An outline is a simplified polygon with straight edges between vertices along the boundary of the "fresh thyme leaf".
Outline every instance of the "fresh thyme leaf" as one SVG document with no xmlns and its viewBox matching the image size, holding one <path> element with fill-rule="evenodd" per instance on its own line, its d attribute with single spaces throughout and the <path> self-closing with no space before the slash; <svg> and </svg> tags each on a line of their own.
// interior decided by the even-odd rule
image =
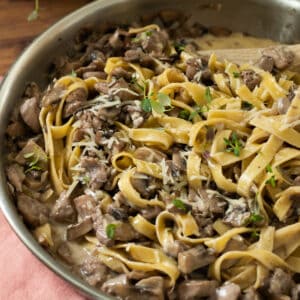
<svg viewBox="0 0 300 300">
<path fill-rule="evenodd" d="M 33 21 L 37 19 L 39 15 L 39 0 L 35 0 L 35 7 L 33 11 L 28 15 L 27 19 L 29 22 Z"/>
<path fill-rule="evenodd" d="M 151 31 L 146 31 L 145 34 L 146 36 L 150 36 L 154 33 Z"/>
<path fill-rule="evenodd" d="M 72 69 L 70 76 L 75 77 L 77 77 L 77 73 Z"/>
<path fill-rule="evenodd" d="M 151 99 L 150 101 L 153 112 L 154 111 L 160 114 L 164 113 L 165 111 L 165 107 L 160 103 L 161 102 L 155 101 Z"/>
<path fill-rule="evenodd" d="M 43 169 L 42 168 L 36 165 L 32 165 L 30 168 L 26 169 L 25 173 L 27 173 L 31 171 L 35 170 L 39 171 Z"/>
<path fill-rule="evenodd" d="M 191 113 L 190 114 L 189 118 L 187 119 L 190 121 L 192 121 L 197 114 L 198 116 L 198 111 L 196 110 Z"/>
<path fill-rule="evenodd" d="M 181 110 L 178 115 L 178 117 L 185 120 L 189 120 L 190 116 L 190 112 L 187 110 Z"/>
<path fill-rule="evenodd" d="M 205 94 L 204 97 L 205 99 L 209 104 L 212 100 L 212 96 L 210 90 L 209 86 L 208 88 L 207 86 L 205 90 Z"/>
<path fill-rule="evenodd" d="M 260 222 L 264 220 L 264 217 L 258 213 L 252 213 L 249 219 L 250 222 L 255 223 Z"/>
<path fill-rule="evenodd" d="M 151 100 L 148 98 L 144 98 L 141 103 L 141 107 L 143 111 L 147 112 L 151 112 L 152 110 Z"/>
<path fill-rule="evenodd" d="M 266 182 L 266 184 L 270 184 L 274 189 L 276 187 L 277 181 L 275 178 L 275 175 L 272 175 Z"/>
<path fill-rule="evenodd" d="M 238 72 L 233 72 L 233 77 L 235 78 L 239 78 L 240 77 L 240 73 Z"/>
<path fill-rule="evenodd" d="M 274 173 L 273 172 L 272 168 L 270 164 L 269 163 L 266 167 L 266 172 L 270 173 Z"/>
<path fill-rule="evenodd" d="M 254 239 L 260 238 L 259 237 L 259 232 L 256 230 L 255 230 L 251 233 L 251 237 Z"/>
<path fill-rule="evenodd" d="M 181 210 L 186 211 L 187 211 L 187 208 L 184 202 L 181 200 L 177 198 L 172 201 L 172 202 L 175 207 Z"/>
<path fill-rule="evenodd" d="M 185 46 L 184 44 L 179 42 L 175 42 L 174 45 L 174 49 L 175 47 L 176 52 L 181 53 L 183 50 L 184 52 Z"/>
<path fill-rule="evenodd" d="M 227 152 L 232 152 L 235 156 L 239 156 L 240 154 L 240 152 L 243 147 L 243 145 L 239 138 L 235 132 L 234 131 L 229 139 L 225 138 L 224 139 L 225 147 L 226 145 L 225 150 Z"/>
<path fill-rule="evenodd" d="M 117 224 L 111 224 L 113 223 L 109 224 L 106 227 L 106 234 L 109 239 L 113 239 L 115 235 L 116 225 Z"/>
<path fill-rule="evenodd" d="M 88 175 L 84 175 L 86 176 L 83 176 L 81 181 L 82 181 L 83 184 L 88 184 L 90 181 L 90 177 Z"/>
</svg>

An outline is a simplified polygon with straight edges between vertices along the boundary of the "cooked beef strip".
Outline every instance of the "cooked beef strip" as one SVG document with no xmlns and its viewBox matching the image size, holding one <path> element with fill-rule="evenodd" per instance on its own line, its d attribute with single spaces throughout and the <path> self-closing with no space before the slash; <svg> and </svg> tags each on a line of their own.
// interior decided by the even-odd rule
<svg viewBox="0 0 300 300">
<path fill-rule="evenodd" d="M 17 206 L 23 217 L 26 223 L 33 226 L 34 227 L 45 224 L 48 221 L 49 211 L 46 205 L 36 200 L 35 199 L 24 194 L 18 194 L 17 197 Z"/>
<path fill-rule="evenodd" d="M 269 280 L 268 287 L 268 293 L 271 295 L 276 296 L 283 295 L 290 296 L 291 291 L 294 284 L 292 277 L 290 273 L 286 272 L 279 268 L 276 268 L 271 276 Z"/>
<path fill-rule="evenodd" d="M 123 274 L 115 277 L 106 281 L 102 286 L 102 290 L 107 293 L 117 296 L 118 296 L 124 299 L 132 300 L 139 296 L 138 294 L 139 294 L 135 289 L 130 283 L 126 275 L 127 274 Z"/>
<path fill-rule="evenodd" d="M 9 124 L 6 130 L 6 132 L 12 139 L 25 136 L 26 134 L 26 129 L 24 123 L 20 121 L 13 121 L 13 122 Z"/>
<path fill-rule="evenodd" d="M 128 218 L 128 213 L 126 209 L 121 207 L 113 207 L 111 204 L 108 209 L 108 213 L 112 215 L 116 220 L 126 221 Z"/>
<path fill-rule="evenodd" d="M 272 72 L 272 71 L 274 67 L 274 59 L 272 57 L 264 55 L 263 54 L 257 63 L 258 67 L 264 70 L 264 71 L 271 72 Z"/>
<path fill-rule="evenodd" d="M 183 252 L 178 253 L 178 266 L 180 271 L 185 274 L 188 274 L 198 269 L 206 266 L 210 264 L 215 261 L 216 257 L 213 250 L 211 249 L 207 249 L 202 245 L 200 245 Z"/>
<path fill-rule="evenodd" d="M 181 300 L 192 300 L 205 298 L 209 298 L 214 299 L 216 293 L 216 289 L 219 285 L 217 281 L 213 280 L 186 280 L 179 284 L 177 289 L 178 293 L 178 299 Z"/>
<path fill-rule="evenodd" d="M 166 154 L 158 150 L 147 147 L 139 147 L 134 153 L 135 158 L 143 160 L 148 162 L 159 163 L 164 159 L 167 159 Z"/>
<path fill-rule="evenodd" d="M 87 100 L 88 95 L 86 90 L 82 88 L 78 88 L 71 92 L 66 98 L 66 102 L 63 109 L 63 117 L 65 118 L 70 116 L 73 114 L 74 114 L 81 109 Z"/>
<path fill-rule="evenodd" d="M 238 300 L 240 296 L 241 292 L 239 285 L 233 283 L 227 282 L 217 289 L 216 294 L 217 292 L 217 300 Z"/>
<path fill-rule="evenodd" d="M 93 225 L 92 218 L 90 217 L 88 217 L 84 219 L 77 224 L 71 225 L 67 227 L 67 240 L 69 241 L 74 240 L 86 234 L 93 229 Z"/>
<path fill-rule="evenodd" d="M 23 182 L 25 179 L 24 168 L 18 164 L 11 164 L 13 165 L 9 165 L 6 169 L 6 172 L 8 179 L 13 186 L 15 187 L 18 192 L 22 192 L 22 186 Z"/>
<path fill-rule="evenodd" d="M 106 266 L 102 264 L 98 258 L 91 255 L 89 255 L 84 261 L 80 267 L 80 273 L 83 278 L 91 285 L 94 286 L 101 285 L 106 280 L 107 276 L 108 270 Z"/>
<path fill-rule="evenodd" d="M 142 43 L 141 44 L 144 51 L 154 56 L 155 57 L 159 57 L 164 56 L 164 51 L 166 50 L 168 43 L 168 35 L 166 31 L 151 31 L 150 30 L 151 34 L 145 38 L 142 38 L 142 34 L 138 34 L 137 37 L 142 39 Z"/>
<path fill-rule="evenodd" d="M 66 91 L 64 87 L 59 85 L 49 89 L 44 96 L 42 100 L 42 106 L 48 106 L 53 104 L 57 104 L 63 96 Z"/>
<path fill-rule="evenodd" d="M 24 101 L 20 107 L 20 113 L 23 120 L 26 125 L 35 133 L 39 133 L 41 130 L 39 120 L 39 115 L 40 111 L 38 98 L 34 97 L 28 99 Z"/>
<path fill-rule="evenodd" d="M 260 294 L 253 288 L 248 288 L 250 289 L 245 290 L 243 294 L 240 296 L 241 300 L 263 300 Z"/>
<path fill-rule="evenodd" d="M 90 217 L 94 213 L 96 206 L 96 200 L 92 196 L 84 194 L 73 199 L 73 202 L 78 215 L 81 219 L 85 219 L 86 217 Z"/>
<path fill-rule="evenodd" d="M 50 216 L 55 220 L 59 222 L 66 223 L 74 223 L 76 219 L 76 213 L 69 195 L 68 195 L 66 191 L 63 191 L 59 196 L 54 205 L 52 208 Z"/>
<path fill-rule="evenodd" d="M 249 88 L 252 92 L 257 85 L 258 87 L 261 81 L 261 76 L 254 71 L 252 70 L 243 70 L 240 75 L 243 81 L 248 88 Z"/>
<path fill-rule="evenodd" d="M 155 299 L 159 300 L 163 300 L 164 298 L 164 281 L 162 277 L 158 276 L 152 276 L 154 277 L 149 277 L 141 280 L 136 283 L 135 286 L 142 294 L 146 293 L 150 293 L 149 298 L 155 300 Z"/>
</svg>

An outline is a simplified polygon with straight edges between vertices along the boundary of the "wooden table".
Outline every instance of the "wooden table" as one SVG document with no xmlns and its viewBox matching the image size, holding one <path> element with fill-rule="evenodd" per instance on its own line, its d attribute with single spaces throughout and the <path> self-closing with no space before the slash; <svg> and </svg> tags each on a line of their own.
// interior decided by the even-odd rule
<svg viewBox="0 0 300 300">
<path fill-rule="evenodd" d="M 0 0 L 0 75 L 4 75 L 12 64 L 22 51 L 34 38 L 45 30 L 51 25 L 64 16 L 87 3 L 92 1 L 90 0 L 39 0 L 40 4 L 40 10 L 38 19 L 30 22 L 26 19 L 34 8 L 34 0 Z"/>
</svg>

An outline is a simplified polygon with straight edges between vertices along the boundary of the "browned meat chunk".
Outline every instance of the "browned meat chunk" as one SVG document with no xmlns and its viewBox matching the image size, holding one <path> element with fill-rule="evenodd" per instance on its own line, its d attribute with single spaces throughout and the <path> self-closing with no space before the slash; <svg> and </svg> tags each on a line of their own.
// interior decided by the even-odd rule
<svg viewBox="0 0 300 300">
<path fill-rule="evenodd" d="M 96 190 L 100 189 L 105 183 L 108 179 L 109 175 L 109 171 L 108 167 L 96 158 L 92 157 L 85 157 L 81 158 L 81 167 L 85 169 L 86 170 L 84 174 L 87 176 L 88 180 L 88 185 L 89 185 L 91 189 Z"/>
<path fill-rule="evenodd" d="M 17 121 L 14 122 L 8 125 L 7 130 L 6 128 L 6 133 L 12 138 L 24 136 L 26 134 L 26 130 L 24 126 L 21 122 Z"/>
<path fill-rule="evenodd" d="M 59 197 L 52 208 L 51 213 L 51 217 L 57 221 L 59 222 L 66 223 L 74 223 L 76 219 L 76 213 L 71 202 L 71 200 L 66 191 L 63 191 L 60 195 Z"/>
<path fill-rule="evenodd" d="M 162 277 L 158 276 L 154 276 L 152 277 L 146 278 L 141 280 L 136 283 L 135 287 L 139 290 L 140 290 L 142 294 L 147 293 L 151 295 L 148 299 L 152 299 L 163 300 L 164 298 L 164 281 Z"/>
<path fill-rule="evenodd" d="M 188 274 L 192 272 L 197 269 L 204 267 L 215 261 L 216 258 L 212 249 L 207 249 L 202 245 L 198 245 L 200 246 L 195 247 L 183 252 L 178 253 L 178 266 L 180 271 L 185 274 Z"/>
<path fill-rule="evenodd" d="M 238 300 L 241 293 L 241 289 L 240 288 L 237 284 L 231 283 L 226 283 L 221 286 L 221 287 L 217 289 L 216 294 L 217 292 L 217 300 Z"/>
<path fill-rule="evenodd" d="M 136 297 L 138 297 L 138 293 L 135 289 L 130 283 L 126 275 L 127 274 L 122 274 L 115 277 L 106 281 L 102 286 L 102 290 L 107 293 L 120 297 L 123 299 L 133 299 Z"/>
<path fill-rule="evenodd" d="M 202 189 L 198 189 L 197 191 L 190 189 L 189 195 L 189 199 L 190 203 L 193 207 L 192 212 L 196 215 L 200 215 L 204 217 L 206 217 L 212 215 L 222 215 L 224 214 L 224 210 L 227 204 L 220 196 L 212 191 Z"/>
<path fill-rule="evenodd" d="M 209 69 L 207 67 L 207 60 L 203 58 L 191 58 L 187 60 L 186 65 L 187 63 L 186 72 L 186 76 L 187 76 L 189 80 L 194 80 L 198 82 L 203 81 L 203 82 L 207 82 L 212 79 L 211 78 L 211 73 Z"/>
<path fill-rule="evenodd" d="M 73 199 L 74 205 L 79 217 L 82 219 L 84 219 L 87 217 L 89 217 L 94 213 L 96 205 L 96 201 L 95 200 L 92 196 L 88 195 L 82 195 Z"/>
<path fill-rule="evenodd" d="M 19 194 L 17 197 L 17 205 L 19 210 L 24 218 L 25 222 L 35 227 L 41 225 L 45 224 L 48 220 L 48 216 L 49 214 L 48 209 L 45 205 L 34 199 L 24 194 Z"/>
<path fill-rule="evenodd" d="M 138 191 L 143 198 L 149 199 L 154 196 L 155 192 L 157 186 L 155 178 L 139 173 L 136 173 L 134 177 L 131 178 L 131 182 L 133 187 Z"/>
<path fill-rule="evenodd" d="M 141 126 L 144 123 L 146 114 L 145 114 L 141 108 L 139 101 L 135 101 L 137 102 L 134 104 L 127 105 L 123 106 L 122 111 L 124 113 L 125 117 L 125 124 L 130 125 L 132 125 L 129 127 L 137 128 Z"/>
<path fill-rule="evenodd" d="M 127 61 L 135 63 L 140 63 L 142 67 L 147 67 L 151 68 L 155 67 L 156 62 L 152 56 L 143 52 L 144 51 L 140 48 L 135 48 L 137 49 L 131 49 L 126 51 L 124 55 L 124 59 Z"/>
<path fill-rule="evenodd" d="M 13 164 L 9 166 L 8 166 L 6 170 L 7 175 L 8 179 L 12 185 L 16 188 L 17 191 L 22 192 L 22 186 L 23 182 L 25 179 L 24 168 L 17 164 Z"/>
<path fill-rule="evenodd" d="M 292 288 L 294 284 L 291 274 L 286 272 L 279 268 L 276 268 L 270 279 L 269 283 L 269 287 L 268 290 L 269 294 L 274 296 L 285 295 L 289 296 L 291 292 Z"/>
<path fill-rule="evenodd" d="M 191 280 L 187 281 L 184 281 L 178 285 L 178 299 L 181 300 L 191 300 L 200 299 L 208 297 L 211 297 L 212 300 L 216 293 L 216 289 L 218 286 L 218 282 L 214 280 Z"/>
<path fill-rule="evenodd" d="M 171 243 L 167 243 L 164 247 L 164 251 L 170 256 L 177 258 L 181 252 L 182 254 L 187 248 L 187 246 L 183 243 L 181 241 L 175 240 L 175 241 Z"/>
<path fill-rule="evenodd" d="M 140 236 L 133 228 L 129 223 L 123 223 L 119 222 L 121 223 L 117 223 L 115 233 L 114 239 L 120 241 L 126 242 L 137 239 Z"/>
<path fill-rule="evenodd" d="M 82 79 L 87 79 L 93 77 L 95 77 L 101 79 L 106 79 L 106 74 L 105 72 L 97 71 L 91 71 L 83 73 L 82 77 L 84 78 Z"/>
<path fill-rule="evenodd" d="M 116 50 L 119 50 L 123 48 L 124 44 L 124 42 L 122 40 L 121 36 L 121 32 L 118 28 L 110 37 L 108 41 L 109 45 Z"/>
<path fill-rule="evenodd" d="M 176 168 L 180 171 L 185 171 L 186 169 L 186 161 L 181 155 L 179 150 L 174 150 L 174 152 L 172 154 L 172 162 Z"/>
<path fill-rule="evenodd" d="M 131 80 L 132 76 L 132 73 L 131 72 L 127 70 L 122 67 L 116 67 L 111 73 L 111 75 L 117 78 L 122 78 L 122 77 L 126 80 L 128 81 Z"/>
<path fill-rule="evenodd" d="M 242 71 L 240 76 L 247 87 L 252 91 L 257 85 L 258 87 L 261 81 L 261 78 L 259 74 L 258 74 L 252 70 L 245 70 L 243 71 Z"/>
<path fill-rule="evenodd" d="M 93 229 L 93 223 L 91 218 L 89 217 L 86 218 L 78 223 L 79 224 L 72 225 L 67 228 L 67 240 L 71 241 L 72 240 L 76 239 L 86 234 Z"/>
<path fill-rule="evenodd" d="M 151 220 L 158 216 L 158 214 L 163 210 L 158 206 L 149 206 L 149 207 L 142 209 L 141 212 L 142 216 L 148 220 Z"/>
<path fill-rule="evenodd" d="M 116 220 L 126 221 L 128 218 L 128 214 L 126 209 L 124 208 L 118 207 L 114 207 L 111 205 L 108 209 L 108 213 L 112 215 Z"/>
<path fill-rule="evenodd" d="M 37 98 L 33 97 L 26 100 L 23 103 L 20 107 L 20 113 L 22 118 L 25 123 L 34 133 L 37 133 L 41 131 L 39 120 L 39 111 L 40 113 L 39 103 Z"/>
<path fill-rule="evenodd" d="M 263 70 L 268 72 L 272 72 L 272 71 L 274 67 L 274 59 L 272 57 L 263 55 L 259 60 L 257 64 L 259 68 L 263 69 Z"/>
<path fill-rule="evenodd" d="M 142 47 L 145 52 L 157 57 L 162 56 L 164 52 L 168 45 L 168 34 L 164 31 L 150 31 L 148 35 L 147 34 L 145 38 L 143 35 L 144 33 L 139 34 L 138 33 L 137 38 L 142 40 Z"/>
<path fill-rule="evenodd" d="M 58 86 L 54 87 L 47 91 L 47 92 L 43 98 L 42 101 L 42 106 L 46 106 L 54 104 L 57 104 L 63 96 L 65 92 L 65 88 L 63 86 L 57 85 Z"/>
<path fill-rule="evenodd" d="M 234 227 L 240 227 L 245 225 L 251 214 L 249 210 L 248 204 L 244 198 L 234 200 L 230 201 L 229 206 L 225 213 L 223 220 L 224 223 Z"/>
<path fill-rule="evenodd" d="M 88 256 L 83 263 L 80 268 L 80 273 L 85 280 L 91 285 L 94 286 L 102 284 L 105 280 L 106 280 L 108 271 L 106 266 L 101 263 L 100 260 L 93 256 Z"/>
<path fill-rule="evenodd" d="M 73 91 L 66 97 L 66 102 L 63 111 L 63 117 L 68 117 L 75 113 L 80 109 L 81 109 L 85 102 L 86 102 L 88 95 L 86 90 L 82 88 L 78 88 Z"/>
<path fill-rule="evenodd" d="M 292 63 L 294 58 L 294 54 L 290 51 L 286 49 L 283 47 L 278 47 L 274 46 L 276 47 L 270 47 L 263 50 L 262 53 L 265 56 L 271 57 L 274 61 L 274 64 L 276 68 L 280 70 L 289 67 L 291 63 Z"/>
</svg>

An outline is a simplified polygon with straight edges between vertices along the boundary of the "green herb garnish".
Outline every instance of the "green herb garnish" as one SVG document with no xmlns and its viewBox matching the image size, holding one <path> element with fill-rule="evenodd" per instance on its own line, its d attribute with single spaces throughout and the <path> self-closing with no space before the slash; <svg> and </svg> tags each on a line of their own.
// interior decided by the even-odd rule
<svg viewBox="0 0 300 300">
<path fill-rule="evenodd" d="M 84 175 L 81 180 L 83 184 L 88 184 L 89 183 L 91 178 L 87 175 Z"/>
<path fill-rule="evenodd" d="M 239 156 L 240 154 L 240 152 L 243 147 L 243 145 L 240 139 L 236 133 L 234 131 L 229 139 L 225 138 L 224 139 L 225 147 L 226 145 L 225 151 L 228 152 L 232 152 L 235 156 Z"/>
<path fill-rule="evenodd" d="M 260 222 L 264 220 L 264 217 L 258 213 L 252 213 L 250 217 L 249 216 L 249 220 L 251 223 L 255 223 Z"/>
<path fill-rule="evenodd" d="M 185 46 L 184 44 L 179 42 L 175 42 L 174 45 L 174 49 L 175 47 L 176 52 L 180 53 L 185 50 Z"/>
<path fill-rule="evenodd" d="M 77 77 L 77 73 L 72 69 L 70 76 L 75 77 Z"/>
<path fill-rule="evenodd" d="M 275 178 L 275 175 L 272 175 L 266 182 L 266 184 L 270 184 L 274 189 L 276 187 L 277 181 Z"/>
<path fill-rule="evenodd" d="M 33 152 L 28 152 L 30 153 L 26 153 L 22 156 L 26 159 L 26 164 L 28 167 L 25 172 L 26 173 L 27 173 L 31 171 L 35 170 L 39 171 L 43 169 L 39 166 L 38 167 L 38 163 L 40 159 L 38 155 L 37 155 Z"/>
<path fill-rule="evenodd" d="M 189 120 L 190 116 L 190 112 L 187 110 L 181 110 L 178 115 L 178 117 L 185 120 Z"/>
<path fill-rule="evenodd" d="M 35 7 L 33 11 L 28 15 L 27 20 L 30 22 L 37 19 L 39 15 L 39 0 L 35 0 Z"/>
<path fill-rule="evenodd" d="M 172 201 L 172 202 L 175 207 L 181 210 L 186 211 L 187 211 L 187 208 L 184 202 L 181 200 L 177 198 Z"/>
<path fill-rule="evenodd" d="M 254 230 L 251 234 L 251 238 L 255 239 L 259 238 L 260 235 L 258 231 L 256 230 Z"/>
<path fill-rule="evenodd" d="M 212 100 L 212 96 L 210 90 L 210 88 L 208 87 L 206 87 L 204 97 L 205 99 L 209 104 Z"/>
<path fill-rule="evenodd" d="M 106 227 L 106 234 L 109 239 L 113 239 L 115 235 L 116 225 L 117 224 L 108 224 Z"/>
<path fill-rule="evenodd" d="M 158 101 L 153 100 L 147 97 L 146 97 L 142 100 L 141 105 L 142 109 L 146 112 L 151 112 L 152 110 L 160 114 L 161 114 L 167 111 L 172 108 L 171 104 L 171 100 L 168 95 L 162 93 L 158 93 L 157 97 Z"/>
<path fill-rule="evenodd" d="M 206 105 L 202 105 L 204 106 L 196 106 L 194 107 L 194 111 L 191 113 L 190 114 L 189 119 L 187 120 L 192 121 L 196 115 L 200 115 L 203 116 L 203 112 L 204 113 L 209 111 L 209 107 Z"/>
<path fill-rule="evenodd" d="M 254 106 L 250 103 L 245 101 L 242 101 L 242 105 L 241 106 L 243 110 L 251 110 L 253 107 Z"/>
<path fill-rule="evenodd" d="M 152 100 L 148 98 L 144 98 L 141 103 L 141 107 L 143 111 L 144 110 L 146 112 L 151 112 L 152 110 L 151 101 Z"/>
<path fill-rule="evenodd" d="M 232 73 L 234 78 L 239 78 L 240 77 L 240 73 L 238 72 L 234 72 Z"/>
<path fill-rule="evenodd" d="M 272 168 L 270 164 L 269 163 L 266 167 L 266 172 L 270 173 L 274 173 L 273 172 Z"/>
<path fill-rule="evenodd" d="M 132 39 L 133 42 L 139 42 L 146 39 L 146 38 L 151 36 L 154 33 L 151 31 L 148 31 L 144 32 L 140 33 L 140 34 L 137 38 L 137 36 L 133 38 Z"/>
</svg>

